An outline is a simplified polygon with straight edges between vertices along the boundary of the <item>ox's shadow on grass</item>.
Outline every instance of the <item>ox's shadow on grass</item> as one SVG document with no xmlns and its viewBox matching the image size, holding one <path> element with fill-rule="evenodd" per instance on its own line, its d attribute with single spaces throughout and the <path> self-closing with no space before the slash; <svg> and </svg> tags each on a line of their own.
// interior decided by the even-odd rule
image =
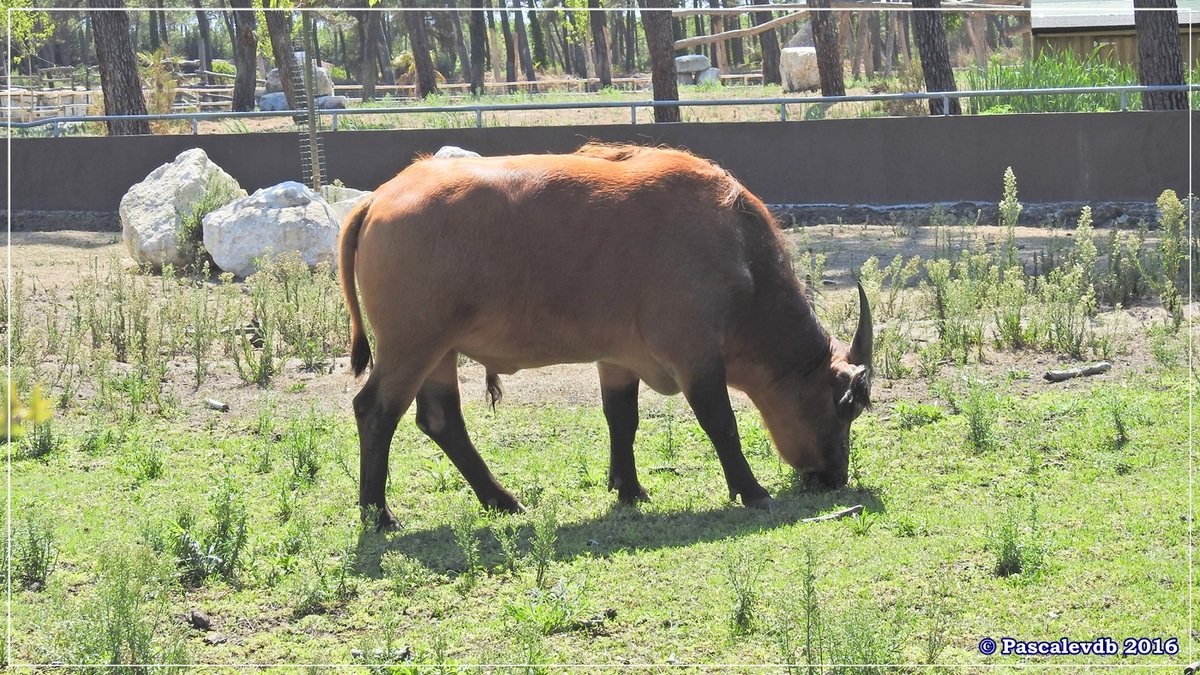
<svg viewBox="0 0 1200 675">
<path fill-rule="evenodd" d="M 644 509 L 616 504 L 601 516 L 581 522 L 564 524 L 558 527 L 555 548 L 555 560 L 567 562 L 583 556 L 605 558 L 622 551 L 641 551 L 690 546 L 797 524 L 803 519 L 821 515 L 837 508 L 862 504 L 866 511 L 880 513 L 886 509 L 873 489 L 860 487 L 812 493 L 795 484 L 785 488 L 778 496 L 778 507 L 770 512 L 745 508 L 732 502 L 723 507 L 698 511 L 648 512 Z M 434 528 L 385 534 L 365 532 L 359 536 L 356 570 L 360 575 L 378 578 L 381 574 L 381 559 L 386 552 L 395 551 L 418 562 L 432 572 L 456 574 L 462 571 L 464 560 L 451 526 L 444 524 Z M 480 544 L 480 562 L 483 569 L 496 569 L 504 563 L 501 547 L 488 526 L 476 529 Z M 522 552 L 528 552 L 532 527 L 528 521 L 512 517 L 511 524 L 519 526 Z M 493 524 L 503 528 L 509 516 L 497 516 Z M 831 526 L 827 523 L 809 523 L 809 527 Z"/>
</svg>

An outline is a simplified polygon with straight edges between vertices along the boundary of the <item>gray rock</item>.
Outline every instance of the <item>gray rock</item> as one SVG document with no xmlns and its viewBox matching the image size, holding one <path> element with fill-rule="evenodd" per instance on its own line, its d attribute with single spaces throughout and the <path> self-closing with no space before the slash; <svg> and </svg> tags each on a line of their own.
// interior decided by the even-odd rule
<svg viewBox="0 0 1200 675">
<path fill-rule="evenodd" d="M 682 86 L 695 84 L 695 74 L 691 73 L 682 73 L 676 72 L 677 81 L 677 85 Z"/>
<path fill-rule="evenodd" d="M 310 267 L 320 263 L 334 261 L 340 223 L 332 207 L 316 193 L 299 183 L 288 181 L 256 192 L 248 197 L 237 200 L 209 214 L 203 219 L 204 245 L 218 267 L 239 277 L 247 277 L 258 269 L 256 262 L 265 257 L 294 252 Z"/>
<path fill-rule="evenodd" d="M 258 100 L 259 109 L 263 111 L 285 111 L 290 109 L 287 103 L 285 94 L 282 92 L 270 92 L 262 95 Z"/>
<path fill-rule="evenodd" d="M 696 85 L 714 83 L 721 84 L 721 73 L 717 68 L 712 67 L 698 73 L 695 78 Z"/>
<path fill-rule="evenodd" d="M 676 73 L 689 73 L 693 74 L 701 72 L 711 67 L 711 63 L 708 57 L 704 55 L 685 55 L 675 57 Z"/>
<path fill-rule="evenodd" d="M 166 264 L 181 267 L 193 261 L 195 251 L 194 242 L 182 241 L 179 236 L 183 221 L 183 215 L 192 211 L 205 195 L 211 183 L 216 182 L 212 187 L 226 194 L 231 198 L 244 197 L 245 193 L 235 179 L 210 160 L 202 149 L 195 148 L 182 152 L 171 162 L 158 167 L 143 180 L 131 187 L 121 199 L 119 210 L 123 241 L 135 261 L 159 269 Z"/>
<path fill-rule="evenodd" d="M 346 97 L 337 95 L 331 95 L 329 96 L 322 96 L 315 99 L 315 104 L 318 109 L 345 109 L 347 101 Z"/>
<path fill-rule="evenodd" d="M 815 43 L 813 37 L 811 22 L 805 21 L 798 32 L 791 37 L 784 45 L 785 48 L 800 47 L 814 47 Z"/>
<path fill-rule="evenodd" d="M 338 222 L 342 223 L 358 203 L 372 193 L 342 186 L 324 185 L 321 189 L 321 196 L 332 208 Z"/>
</svg>

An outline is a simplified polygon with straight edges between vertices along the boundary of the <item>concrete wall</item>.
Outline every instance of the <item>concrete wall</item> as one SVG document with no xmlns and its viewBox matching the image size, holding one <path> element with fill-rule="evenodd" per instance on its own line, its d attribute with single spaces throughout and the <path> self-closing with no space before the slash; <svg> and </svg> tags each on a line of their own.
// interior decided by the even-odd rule
<svg viewBox="0 0 1200 675">
<path fill-rule="evenodd" d="M 1018 179 L 1020 199 L 1025 202 L 1153 201 L 1165 187 L 1188 194 L 1189 113 L 1183 111 L 833 120 L 759 123 L 636 125 L 334 132 L 324 134 L 329 176 L 357 189 L 373 189 L 407 166 L 417 153 L 432 153 L 443 145 L 456 145 L 488 155 L 571 151 L 589 139 L 679 146 L 719 162 L 769 204 L 868 204 L 877 205 L 1000 200 L 1003 169 L 1012 165 Z M 298 135 L 290 133 L 226 135 L 18 139 L 11 140 L 11 198 L 13 211 L 115 211 L 127 188 L 185 149 L 199 147 L 250 191 L 282 181 L 300 179 Z"/>
</svg>

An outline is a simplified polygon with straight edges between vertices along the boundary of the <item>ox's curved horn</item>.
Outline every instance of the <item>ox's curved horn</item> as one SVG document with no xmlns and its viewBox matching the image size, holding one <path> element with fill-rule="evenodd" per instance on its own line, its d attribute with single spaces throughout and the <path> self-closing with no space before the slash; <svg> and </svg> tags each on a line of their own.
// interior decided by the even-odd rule
<svg viewBox="0 0 1200 675">
<path fill-rule="evenodd" d="M 858 283 L 860 310 L 859 322 L 850 348 L 849 357 L 850 363 L 857 365 L 864 365 L 870 368 L 872 364 L 873 352 L 873 322 L 871 312 L 864 288 Z"/>
</svg>

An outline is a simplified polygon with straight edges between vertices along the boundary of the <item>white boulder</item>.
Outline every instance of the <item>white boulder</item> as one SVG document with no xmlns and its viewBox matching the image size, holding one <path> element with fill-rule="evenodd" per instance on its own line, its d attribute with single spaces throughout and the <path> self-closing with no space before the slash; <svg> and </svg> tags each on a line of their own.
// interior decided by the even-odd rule
<svg viewBox="0 0 1200 675">
<path fill-rule="evenodd" d="M 180 268 L 195 261 L 195 241 L 186 241 L 181 237 L 185 214 L 193 213 L 208 194 L 208 201 L 232 200 L 246 195 L 235 179 L 210 160 L 202 149 L 196 148 L 182 152 L 171 162 L 158 167 L 143 180 L 131 187 L 121 199 L 119 210 L 123 241 L 135 261 L 160 269 L 167 264 Z M 221 204 L 207 204 L 211 208 Z"/>
<path fill-rule="evenodd" d="M 314 97 L 332 96 L 334 93 L 334 86 L 331 78 L 328 72 L 325 68 L 318 67 L 314 69 Z M 266 80 L 265 89 L 266 93 L 283 92 L 278 69 L 273 69 L 266 75 Z M 301 63 L 296 64 L 302 67 Z M 303 71 L 300 76 L 303 77 Z"/>
<path fill-rule="evenodd" d="M 455 146 L 443 146 L 432 156 L 436 158 L 477 157 L 481 157 L 481 154 Z"/>
<path fill-rule="evenodd" d="M 373 193 L 337 185 L 322 185 L 321 190 L 321 196 L 330 206 L 334 211 L 338 224 L 342 223 L 358 203 Z"/>
<path fill-rule="evenodd" d="M 806 91 L 820 88 L 820 78 L 815 47 L 789 47 L 781 50 L 780 65 L 780 72 L 784 90 L 789 92 Z"/>
<path fill-rule="evenodd" d="M 333 208 L 319 195 L 300 183 L 289 181 L 270 187 L 261 189 L 249 196 L 235 201 L 207 215 L 203 220 L 203 242 L 214 262 L 222 270 L 244 278 L 257 270 L 256 261 L 265 257 L 294 252 L 311 267 L 323 262 L 334 263 L 340 223 Z"/>
</svg>

